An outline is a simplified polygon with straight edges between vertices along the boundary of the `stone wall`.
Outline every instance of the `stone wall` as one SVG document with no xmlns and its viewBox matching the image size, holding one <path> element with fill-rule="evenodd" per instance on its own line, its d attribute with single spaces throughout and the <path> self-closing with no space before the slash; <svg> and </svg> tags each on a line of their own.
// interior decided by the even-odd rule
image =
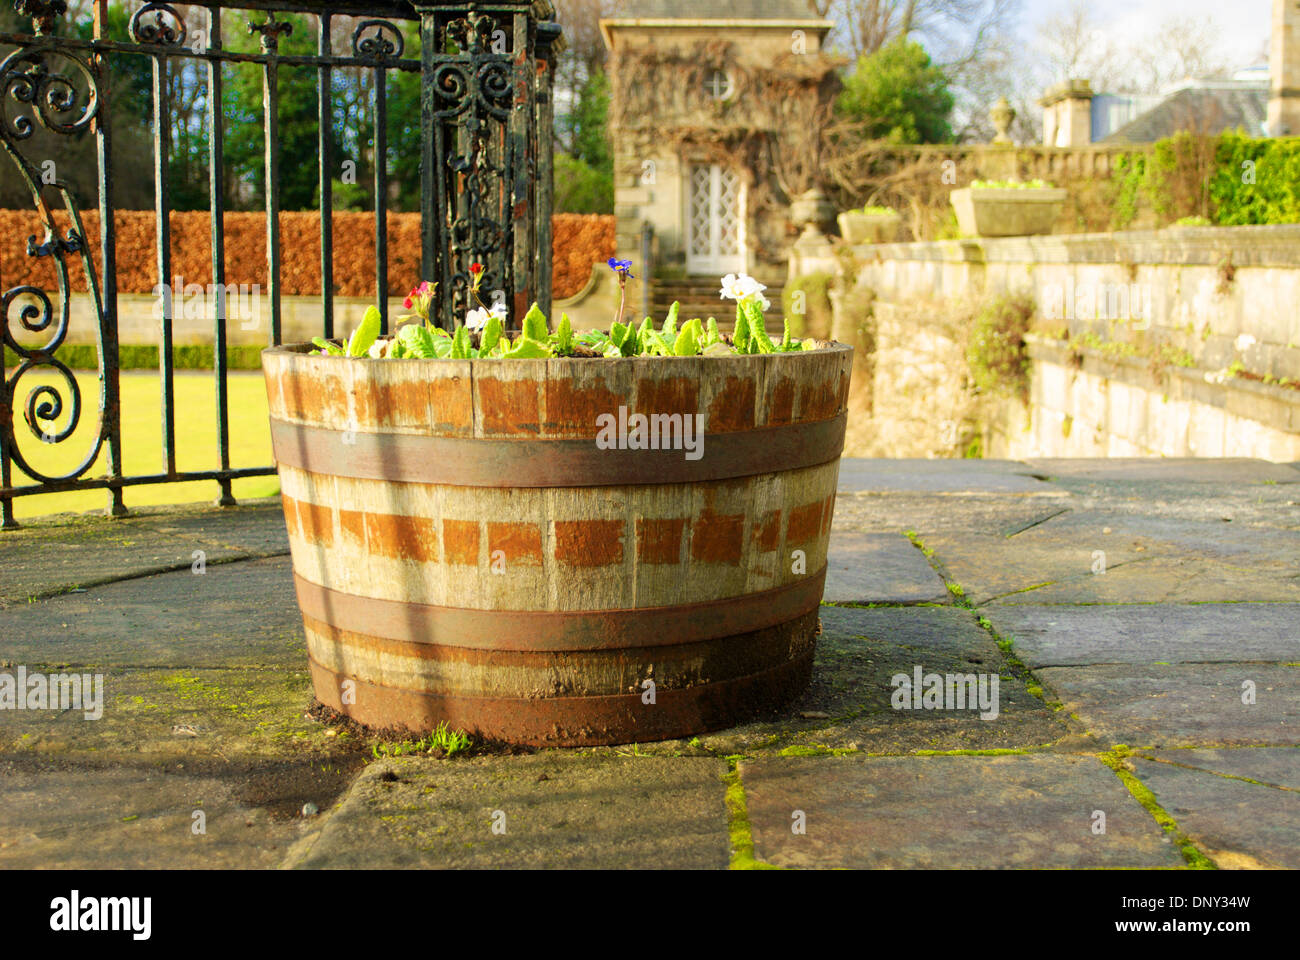
<svg viewBox="0 0 1300 960">
<path fill-rule="evenodd" d="M 854 382 L 854 419 L 850 428 L 852 453 L 886 456 L 957 456 L 978 451 L 989 457 L 1062 456 L 1248 456 L 1300 462 L 1300 230 L 1300 226 L 1185 228 L 1124 233 L 881 245 L 836 250 L 828 243 L 799 245 L 791 259 L 792 276 L 820 270 L 836 274 L 842 291 L 835 297 L 837 338 L 862 346 Z M 981 306 L 1002 295 L 1031 296 L 1037 306 L 1033 331 L 1026 341 L 1031 366 L 1027 406 L 1010 395 L 980 394 L 971 383 L 967 354 L 974 317 Z"/>
</svg>

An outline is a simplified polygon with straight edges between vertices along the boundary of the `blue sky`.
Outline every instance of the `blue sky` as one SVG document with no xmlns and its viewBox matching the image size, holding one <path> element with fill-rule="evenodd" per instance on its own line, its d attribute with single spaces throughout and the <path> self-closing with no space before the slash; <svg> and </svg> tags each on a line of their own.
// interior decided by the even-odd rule
<svg viewBox="0 0 1300 960">
<path fill-rule="evenodd" d="M 1104 24 L 1108 33 L 1125 42 L 1132 37 L 1150 35 L 1173 14 L 1183 17 L 1214 20 L 1224 46 L 1243 67 L 1257 60 L 1262 45 L 1270 33 L 1272 0 L 1092 0 L 1090 5 L 1098 22 Z M 1027 43 L 1032 41 L 1036 26 L 1056 12 L 1069 6 L 1068 0 L 1024 0 L 1020 33 Z"/>
</svg>

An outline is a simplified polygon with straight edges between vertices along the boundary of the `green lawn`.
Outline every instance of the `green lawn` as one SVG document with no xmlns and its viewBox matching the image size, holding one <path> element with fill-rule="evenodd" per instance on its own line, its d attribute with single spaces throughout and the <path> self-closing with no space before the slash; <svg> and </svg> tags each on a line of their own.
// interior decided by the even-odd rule
<svg viewBox="0 0 1300 960">
<path fill-rule="evenodd" d="M 158 372 L 130 371 L 121 373 L 123 472 L 127 476 L 163 472 L 160 378 Z M 94 372 L 76 373 L 82 399 L 82 417 L 76 433 L 60 444 L 44 444 L 31 434 L 21 412 L 31 388 L 43 382 L 62 387 L 62 379 L 32 372 L 20 380 L 14 429 L 21 449 L 36 469 L 55 475 L 74 469 L 87 454 L 97 428 L 99 385 Z M 215 385 L 212 373 L 177 371 L 174 382 L 177 465 L 181 471 L 217 469 Z M 230 459 L 232 468 L 264 466 L 272 463 L 265 389 L 261 372 L 233 372 L 229 374 Z M 18 519 L 72 511 L 104 510 L 109 500 L 107 490 L 87 490 L 16 498 L 14 502 Z M 215 481 L 125 487 L 126 506 L 213 501 L 220 491 Z M 276 495 L 280 488 L 275 475 L 234 481 L 234 495 L 239 499 Z M 99 477 L 106 475 L 104 452 L 84 476 Z M 14 484 L 20 487 L 31 480 L 15 467 Z M 61 392 L 67 404 L 66 385 Z"/>
</svg>

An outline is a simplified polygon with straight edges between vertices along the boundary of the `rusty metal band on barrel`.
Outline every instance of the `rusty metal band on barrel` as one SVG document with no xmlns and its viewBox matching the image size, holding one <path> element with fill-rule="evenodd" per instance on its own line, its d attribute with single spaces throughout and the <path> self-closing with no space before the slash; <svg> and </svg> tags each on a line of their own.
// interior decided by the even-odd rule
<svg viewBox="0 0 1300 960">
<path fill-rule="evenodd" d="M 844 444 L 847 412 L 832 419 L 744 431 L 703 435 L 703 457 L 687 461 L 684 450 L 622 450 L 597 448 L 594 439 L 527 438 L 518 440 L 353 432 L 309 426 L 271 419 L 274 454 L 278 463 L 313 473 L 359 479 L 497 488 L 579 487 L 679 483 L 732 479 L 821 465 L 839 458 Z"/>
<path fill-rule="evenodd" d="M 817 608 L 823 595 L 826 568 L 797 582 L 761 592 L 682 605 L 596 611 L 476 610 L 362 597 L 315 584 L 294 573 L 297 593 L 302 613 L 339 629 L 391 640 L 468 648 L 508 651 L 595 651 L 670 646 L 742 634 L 785 623 Z"/>
<path fill-rule="evenodd" d="M 524 698 L 448 696 L 381 685 L 347 676 L 308 659 L 317 695 L 328 706 L 372 726 L 405 725 L 412 728 L 412 718 L 418 718 L 428 725 L 451 716 L 455 725 L 487 736 L 502 737 L 532 745 L 577 746 L 625 742 L 630 739 L 668 738 L 727 726 L 791 699 L 807 684 L 813 657 L 809 654 L 757 674 L 680 689 L 659 689 L 654 710 L 645 710 L 639 691 L 623 696 L 559 697 Z M 345 705 L 340 696 L 344 680 L 354 684 L 355 700 Z"/>
</svg>

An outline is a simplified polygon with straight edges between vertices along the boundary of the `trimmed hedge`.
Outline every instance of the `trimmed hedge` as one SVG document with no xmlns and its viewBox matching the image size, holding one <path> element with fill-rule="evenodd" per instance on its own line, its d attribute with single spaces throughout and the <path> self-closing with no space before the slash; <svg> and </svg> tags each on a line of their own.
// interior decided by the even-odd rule
<svg viewBox="0 0 1300 960">
<path fill-rule="evenodd" d="M 614 216 L 561 214 L 553 217 L 554 295 L 559 300 L 580 292 L 590 278 L 592 266 L 604 262 L 615 254 L 615 220 Z M 334 212 L 335 292 L 339 296 L 368 297 L 374 296 L 374 213 Z M 44 229 L 35 210 L 0 210 L 0 283 L 6 289 L 29 284 L 48 290 L 58 290 L 52 258 L 33 258 L 26 255 L 28 237 L 43 238 Z M 282 293 L 287 296 L 319 296 L 321 291 L 319 214 L 315 212 L 283 212 L 280 217 L 282 249 Z M 121 293 L 150 294 L 158 282 L 153 211 L 119 211 L 115 214 L 118 289 Z M 224 215 L 227 283 L 266 286 L 266 219 L 264 213 L 234 212 Z M 172 212 L 171 217 L 172 273 L 187 283 L 209 284 L 211 277 L 210 215 L 204 211 Z M 419 213 L 389 213 L 389 296 L 403 296 L 417 284 L 421 253 Z M 77 257 L 68 258 L 73 291 L 86 292 L 84 273 Z M 88 237 L 99 237 L 99 212 L 83 211 L 81 215 Z M 67 214 L 59 210 L 55 215 L 63 233 L 69 228 Z M 99 245 L 92 242 L 92 257 L 98 270 L 101 263 Z"/>
<path fill-rule="evenodd" d="M 210 345 L 185 345 L 173 347 L 173 362 L 175 370 L 213 370 L 215 349 Z M 119 347 L 119 365 L 121 370 L 157 370 L 159 366 L 159 348 L 155 345 L 136 345 Z M 98 370 L 97 347 L 85 344 L 73 344 L 60 347 L 56 357 L 70 368 L 76 370 Z M 261 370 L 261 346 L 241 346 L 227 346 L 227 367 L 232 370 Z M 5 347 L 5 365 L 11 371 L 21 359 L 9 349 Z"/>
</svg>

